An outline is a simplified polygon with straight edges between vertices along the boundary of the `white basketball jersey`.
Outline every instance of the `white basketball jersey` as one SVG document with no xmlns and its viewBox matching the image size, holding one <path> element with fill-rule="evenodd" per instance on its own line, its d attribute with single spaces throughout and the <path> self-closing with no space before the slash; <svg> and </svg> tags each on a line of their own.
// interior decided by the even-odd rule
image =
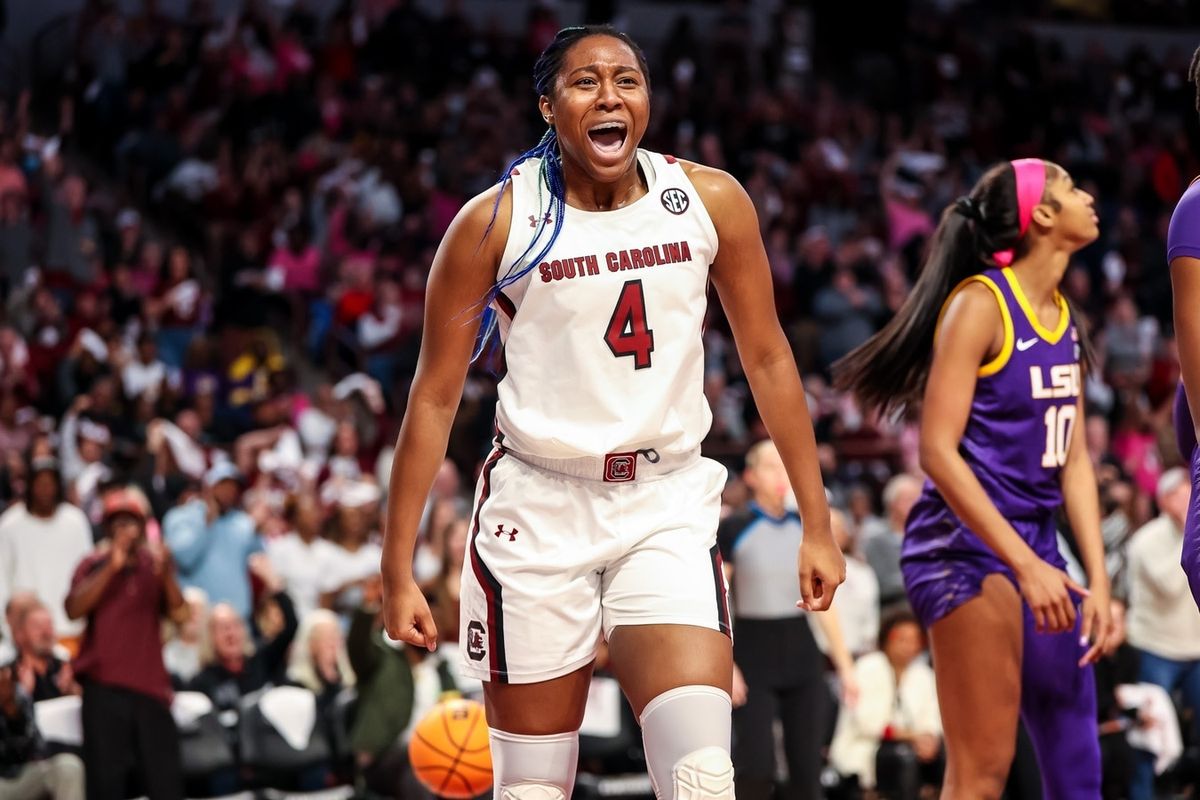
<svg viewBox="0 0 1200 800">
<path fill-rule="evenodd" d="M 592 457 L 651 448 L 664 455 L 684 454 L 698 447 L 710 428 L 712 415 L 703 392 L 702 324 L 705 316 L 709 266 L 717 253 L 717 235 L 711 219 L 682 166 L 672 158 L 639 149 L 637 157 L 648 186 L 647 194 L 626 207 L 598 213 L 567 207 L 560 234 L 549 253 L 521 280 L 505 288 L 496 302 L 504 358 L 503 375 L 498 388 L 497 427 L 505 446 L 516 452 L 549 459 Z M 518 259 L 535 257 L 551 234 L 555 221 L 549 217 L 549 190 L 541 178 L 539 158 L 521 163 L 512 173 L 512 220 L 499 275 L 504 276 Z"/>
</svg>

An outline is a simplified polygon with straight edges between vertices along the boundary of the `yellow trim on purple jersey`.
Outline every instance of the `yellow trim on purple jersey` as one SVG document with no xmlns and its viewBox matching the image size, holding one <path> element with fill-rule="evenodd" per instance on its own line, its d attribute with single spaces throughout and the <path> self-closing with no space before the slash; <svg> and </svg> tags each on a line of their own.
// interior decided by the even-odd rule
<svg viewBox="0 0 1200 800">
<path fill-rule="evenodd" d="M 977 373 L 977 377 L 986 377 L 996 374 L 1008 363 L 1014 348 L 1014 328 L 1008 305 L 998 285 L 990 278 L 982 274 L 978 274 L 969 277 L 958 284 L 952 291 L 944 303 L 938 317 L 935 329 L 935 342 L 944 316 L 953 298 L 969 283 L 976 282 L 983 284 L 994 294 L 1001 312 L 1004 334 L 1003 343 L 999 353 L 992 359 L 981 366 Z"/>
<path fill-rule="evenodd" d="M 1024 292 L 1017 277 L 1010 267 L 1005 267 L 1002 272 L 1007 280 L 1018 303 L 1021 307 L 1034 330 L 1041 338 L 1051 344 L 1056 344 L 1061 338 L 1069 326 L 1070 314 L 1064 297 L 1056 289 L 1054 299 L 1060 310 L 1060 316 L 1056 327 L 1052 332 L 1044 327 L 1033 309 Z"/>
</svg>

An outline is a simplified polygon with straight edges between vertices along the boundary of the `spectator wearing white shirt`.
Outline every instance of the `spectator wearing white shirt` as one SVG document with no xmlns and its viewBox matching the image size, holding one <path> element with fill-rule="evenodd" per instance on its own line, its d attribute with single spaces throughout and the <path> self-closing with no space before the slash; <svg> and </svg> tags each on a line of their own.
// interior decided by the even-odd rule
<svg viewBox="0 0 1200 800">
<path fill-rule="evenodd" d="M 0 517 L 0 602 L 7 602 L 12 595 L 22 589 L 32 590 L 52 614 L 55 629 L 65 638 L 78 636 L 83 630 L 82 622 L 69 620 L 63 605 L 68 593 L 76 565 L 93 551 L 92 527 L 82 511 L 65 500 L 58 462 L 51 458 L 38 458 L 31 461 L 26 500 L 12 507 Z"/>
<path fill-rule="evenodd" d="M 327 577 L 337 566 L 342 555 L 337 545 L 320 536 L 323 522 L 321 508 L 311 492 L 304 492 L 294 496 L 287 505 L 285 517 L 291 528 L 289 533 L 267 541 L 266 551 L 273 567 L 285 584 L 286 590 L 293 601 L 298 618 L 305 620 L 309 613 L 320 606 L 321 592 Z"/>
<path fill-rule="evenodd" d="M 399 285 L 393 281 L 385 281 L 380 284 L 374 305 L 357 320 L 357 340 L 366 355 L 366 372 L 384 387 L 391 387 L 395 370 L 399 362 L 396 345 L 396 340 L 401 331 L 402 317 L 401 297 Z"/>
<path fill-rule="evenodd" d="M 158 351 L 156 339 L 150 333 L 143 333 L 137 340 L 137 356 L 126 364 L 122 371 L 122 383 L 125 395 L 129 399 L 137 398 L 148 392 L 154 397 L 159 397 L 164 381 L 168 380 L 168 369 L 165 363 L 158 359 Z"/>
<path fill-rule="evenodd" d="M 1182 528 L 1191 497 L 1191 486 L 1185 469 L 1176 467 L 1165 472 L 1159 479 L 1156 492 L 1160 515 L 1143 526 L 1132 535 L 1128 549 L 1128 642 L 1140 652 L 1139 681 L 1160 686 L 1170 694 L 1180 689 L 1200 734 L 1200 635 L 1200 613 L 1191 596 L 1186 574 L 1179 567 L 1183 543 Z M 1153 755 L 1136 750 L 1134 772 L 1129 795 L 1136 800 L 1153 797 L 1154 788 Z"/>
<path fill-rule="evenodd" d="M 64 480 L 72 486 L 82 477 L 88 482 L 88 477 L 103 471 L 108 453 L 111 448 L 112 438 L 109 428 L 101 421 L 85 415 L 93 412 L 97 404 L 93 396 L 98 387 L 93 385 L 93 393 L 78 396 L 61 421 L 59 454 L 62 464 L 61 470 Z M 116 389 L 110 381 L 105 381 L 104 393 L 107 394 L 109 388 Z"/>
<path fill-rule="evenodd" d="M 365 581 L 379 574 L 382 549 L 374 535 L 378 505 L 381 495 L 375 484 L 362 481 L 353 481 L 340 486 L 333 513 L 333 538 L 335 545 L 335 556 L 321 579 L 322 606 L 339 610 L 352 610 L 360 604 Z"/>
<path fill-rule="evenodd" d="M 207 593 L 196 587 L 189 587 L 182 590 L 183 597 L 188 607 L 188 615 L 185 621 L 173 624 L 172 636 L 165 643 L 163 649 L 163 661 L 173 685 L 177 688 L 187 685 L 203 668 L 204 651 L 207 644 L 205 639 L 209 615 L 209 607 Z"/>
<path fill-rule="evenodd" d="M 881 625 L 879 651 L 863 656 L 856 661 L 855 668 L 860 693 L 855 706 L 842 708 L 830 750 L 830 762 L 842 777 L 857 776 L 861 788 L 877 787 L 877 761 L 882 743 L 890 742 L 885 760 L 895 766 L 898 755 L 910 787 L 916 771 L 933 772 L 932 778 L 938 778 L 935 765 L 941 750 L 942 729 L 933 669 L 921 658 L 925 649 L 925 636 L 912 612 L 902 610 L 890 614 Z M 895 790 L 900 787 L 879 785 L 880 790 Z M 899 796 L 917 796 L 901 792 Z"/>
<path fill-rule="evenodd" d="M 877 646 L 880 622 L 879 583 L 874 571 L 857 554 L 847 515 L 838 509 L 831 509 L 831 527 L 833 535 L 845 558 L 846 576 L 835 597 L 835 602 L 846 645 L 852 655 L 857 657 L 875 650 Z"/>
</svg>

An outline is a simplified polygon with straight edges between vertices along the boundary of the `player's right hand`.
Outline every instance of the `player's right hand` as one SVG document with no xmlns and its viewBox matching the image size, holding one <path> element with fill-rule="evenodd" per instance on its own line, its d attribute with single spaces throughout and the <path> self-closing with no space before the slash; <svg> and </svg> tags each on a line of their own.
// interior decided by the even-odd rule
<svg viewBox="0 0 1200 800">
<path fill-rule="evenodd" d="M 1074 581 L 1063 571 L 1036 557 L 1029 567 L 1016 574 L 1021 594 L 1031 608 L 1038 633 L 1059 633 L 1074 629 L 1076 622 L 1076 601 L 1072 593 L 1081 597 L 1089 597 L 1089 591 Z"/>
<path fill-rule="evenodd" d="M 384 623 L 387 634 L 394 640 L 399 640 L 411 645 L 425 648 L 431 652 L 437 648 L 437 631 L 424 594 L 411 577 L 391 585 L 384 581 L 383 602 Z"/>
</svg>

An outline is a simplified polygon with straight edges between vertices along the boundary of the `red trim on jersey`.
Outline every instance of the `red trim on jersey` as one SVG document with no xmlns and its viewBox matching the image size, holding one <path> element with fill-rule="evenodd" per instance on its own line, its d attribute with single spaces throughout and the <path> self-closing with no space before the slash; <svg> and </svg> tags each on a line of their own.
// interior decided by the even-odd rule
<svg viewBox="0 0 1200 800">
<path fill-rule="evenodd" d="M 664 159 L 666 160 L 668 164 L 674 164 L 678 161 L 673 155 L 663 154 Z"/>
<path fill-rule="evenodd" d="M 495 299 L 498 307 L 510 321 L 515 317 L 516 309 L 515 303 L 502 292 L 498 292 Z"/>
<path fill-rule="evenodd" d="M 487 607 L 487 624 L 489 668 L 492 677 L 501 683 L 508 683 L 507 667 L 504 640 L 504 623 L 502 603 L 502 586 L 483 561 L 478 551 L 477 540 L 480 528 L 480 515 L 482 507 L 491 494 L 491 472 L 505 451 L 498 447 L 488 459 L 481 473 L 482 487 L 474 515 L 470 551 L 472 569 L 485 595 Z"/>
<path fill-rule="evenodd" d="M 722 633 L 732 638 L 727 594 L 723 568 L 723 561 L 718 545 L 714 544 L 710 551 L 710 559 L 712 564 L 715 587 L 719 626 Z"/>
</svg>

